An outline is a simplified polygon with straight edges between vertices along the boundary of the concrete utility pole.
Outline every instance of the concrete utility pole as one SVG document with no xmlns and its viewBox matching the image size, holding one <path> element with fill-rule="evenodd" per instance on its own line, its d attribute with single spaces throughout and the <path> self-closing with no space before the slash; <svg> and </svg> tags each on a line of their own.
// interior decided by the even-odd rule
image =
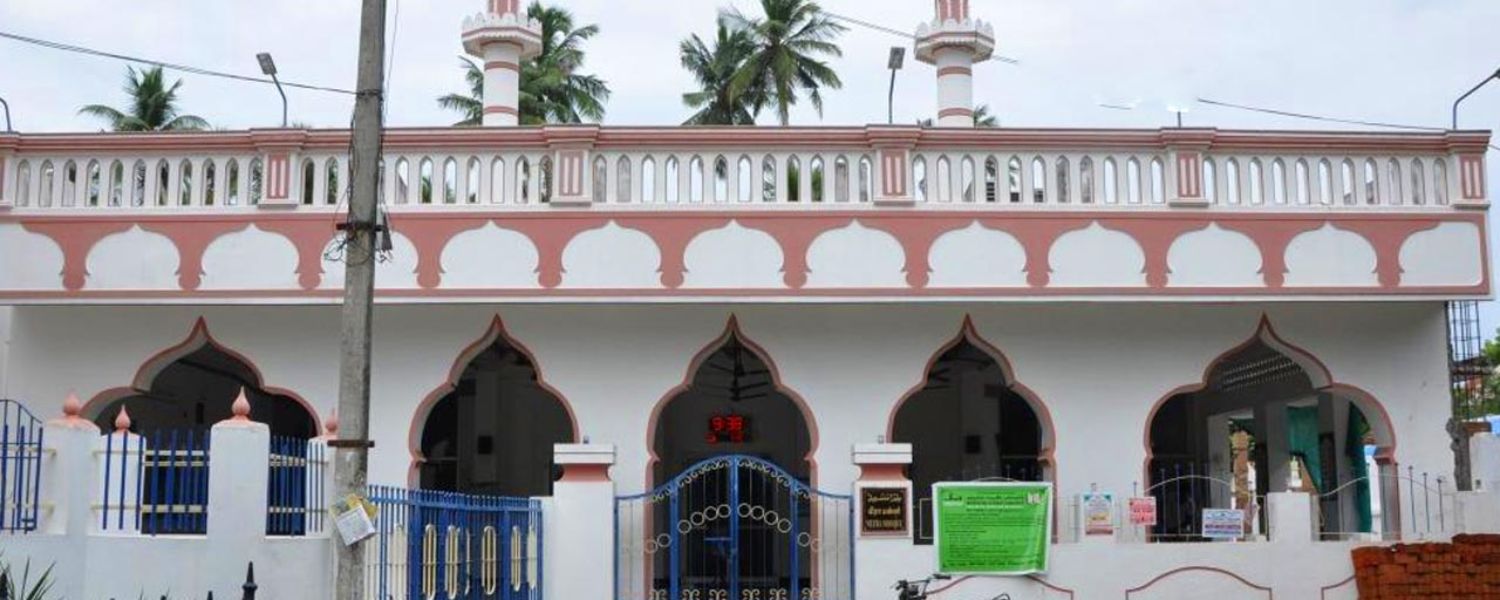
<svg viewBox="0 0 1500 600">
<path fill-rule="evenodd" d="M 362 0 L 353 142 L 351 182 L 353 186 L 348 217 L 343 227 L 346 236 L 344 255 L 346 269 L 344 302 L 342 306 L 339 390 L 340 439 L 333 442 L 335 453 L 336 499 L 366 492 L 368 455 L 371 444 L 368 440 L 372 316 L 378 230 L 379 156 L 382 132 L 386 14 L 386 0 Z M 354 600 L 361 597 L 364 563 L 361 546 L 337 543 L 337 575 L 335 591 L 337 600 Z"/>
</svg>

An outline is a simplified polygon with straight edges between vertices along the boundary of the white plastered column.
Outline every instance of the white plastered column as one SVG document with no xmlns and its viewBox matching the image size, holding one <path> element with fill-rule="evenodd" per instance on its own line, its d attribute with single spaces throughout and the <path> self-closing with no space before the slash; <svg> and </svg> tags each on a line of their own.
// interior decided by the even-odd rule
<svg viewBox="0 0 1500 600">
<path fill-rule="evenodd" d="M 546 597 L 573 600 L 606 600 L 614 597 L 615 533 L 615 485 L 608 473 L 617 459 L 613 444 L 554 444 L 554 462 L 564 469 L 562 478 L 555 483 L 550 504 L 544 512 L 545 545 L 544 550 Z"/>
<path fill-rule="evenodd" d="M 519 98 L 521 46 L 510 42 L 495 42 L 483 46 L 484 70 L 484 101 L 483 126 L 515 126 L 519 124 Z"/>
<path fill-rule="evenodd" d="M 973 83 L 972 71 L 974 60 L 974 54 L 972 49 L 960 46 L 947 46 L 934 51 L 935 65 L 937 69 L 937 96 L 938 116 L 936 122 L 939 127 L 972 127 L 976 124 L 974 118 Z"/>
</svg>

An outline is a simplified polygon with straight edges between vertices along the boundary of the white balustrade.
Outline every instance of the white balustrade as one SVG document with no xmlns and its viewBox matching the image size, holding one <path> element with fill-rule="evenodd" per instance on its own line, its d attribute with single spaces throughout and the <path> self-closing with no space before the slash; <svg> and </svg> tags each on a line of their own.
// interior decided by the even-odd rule
<svg viewBox="0 0 1500 600">
<path fill-rule="evenodd" d="M 1079 141 L 1063 130 L 1051 144 L 1046 131 L 1025 131 L 1025 146 L 1003 130 L 964 138 L 964 146 L 942 147 L 947 130 L 912 130 L 913 147 L 906 160 L 912 203 L 929 208 L 1074 209 L 1383 210 L 1483 205 L 1483 199 L 1460 199 L 1459 159 L 1475 152 L 1446 142 L 1443 134 L 1416 134 L 1361 140 L 1358 134 L 1319 134 L 1311 143 L 1290 134 L 1264 151 L 1197 149 L 1203 193 L 1191 209 L 1178 205 L 1178 147 L 1151 132 L 1132 132 L 1141 142 Z M 569 208 L 583 204 L 651 208 L 745 208 L 751 205 L 809 209 L 874 208 L 881 177 L 881 146 L 850 143 L 847 130 L 831 129 L 826 148 L 806 142 L 808 135 L 788 135 L 785 147 L 776 147 L 776 131 L 757 133 L 748 145 L 727 129 L 718 137 L 697 136 L 677 147 L 651 143 L 633 147 L 619 141 L 582 147 L 582 194 L 569 192 Z M 29 151 L 27 136 L 15 136 L 0 195 L 14 210 L 249 210 L 270 195 L 272 150 L 228 152 L 163 151 L 146 136 L 138 136 L 150 151 L 57 151 L 58 144 L 36 144 L 48 150 Z M 396 210 L 534 208 L 564 194 L 558 165 L 568 147 L 551 148 L 537 130 L 515 143 L 467 142 L 453 130 L 403 130 L 392 134 L 385 149 L 381 187 L 384 202 Z M 293 210 L 335 210 L 347 200 L 351 175 L 347 147 L 333 142 L 342 132 L 303 132 L 324 142 L 289 151 L 288 206 Z M 662 130 L 666 139 L 701 129 Z M 404 139 L 433 140 L 427 150 Z M 67 148 L 88 146 L 73 139 Z"/>
</svg>

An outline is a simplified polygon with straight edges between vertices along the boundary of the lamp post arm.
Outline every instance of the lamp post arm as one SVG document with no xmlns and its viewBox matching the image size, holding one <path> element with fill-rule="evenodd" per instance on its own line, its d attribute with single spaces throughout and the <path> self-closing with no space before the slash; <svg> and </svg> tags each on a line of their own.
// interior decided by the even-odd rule
<svg viewBox="0 0 1500 600">
<path fill-rule="evenodd" d="M 898 69 L 891 69 L 891 74 L 888 98 L 888 124 L 893 124 L 894 122 L 893 112 L 894 90 Z"/>
<path fill-rule="evenodd" d="M 0 98 L 0 107 L 3 107 L 5 116 L 6 127 L 4 131 L 8 133 L 14 131 L 12 125 L 10 111 L 8 103 L 4 98 Z"/>
<path fill-rule="evenodd" d="M 283 106 L 282 117 L 282 128 L 286 128 L 288 125 L 288 100 L 283 88 L 276 74 L 272 73 L 270 76 L 275 84 L 282 101 Z"/>
<path fill-rule="evenodd" d="M 1458 112 L 1460 104 L 1487 84 L 1492 80 L 1496 79 L 1500 79 L 1500 70 L 1497 70 L 1495 73 L 1487 77 L 1457 99 L 1452 106 L 1452 130 L 1458 130 Z"/>
</svg>

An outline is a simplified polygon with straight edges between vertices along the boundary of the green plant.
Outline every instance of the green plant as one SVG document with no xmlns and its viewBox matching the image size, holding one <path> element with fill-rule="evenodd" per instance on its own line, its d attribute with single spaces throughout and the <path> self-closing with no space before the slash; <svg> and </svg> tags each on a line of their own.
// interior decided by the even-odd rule
<svg viewBox="0 0 1500 600">
<path fill-rule="evenodd" d="M 38 576 L 36 580 L 32 581 L 31 562 L 28 558 L 19 579 L 15 576 L 9 563 L 0 563 L 0 597 L 16 600 L 46 600 L 52 597 L 50 594 L 54 584 L 52 573 L 54 565 L 50 566 Z"/>
</svg>

